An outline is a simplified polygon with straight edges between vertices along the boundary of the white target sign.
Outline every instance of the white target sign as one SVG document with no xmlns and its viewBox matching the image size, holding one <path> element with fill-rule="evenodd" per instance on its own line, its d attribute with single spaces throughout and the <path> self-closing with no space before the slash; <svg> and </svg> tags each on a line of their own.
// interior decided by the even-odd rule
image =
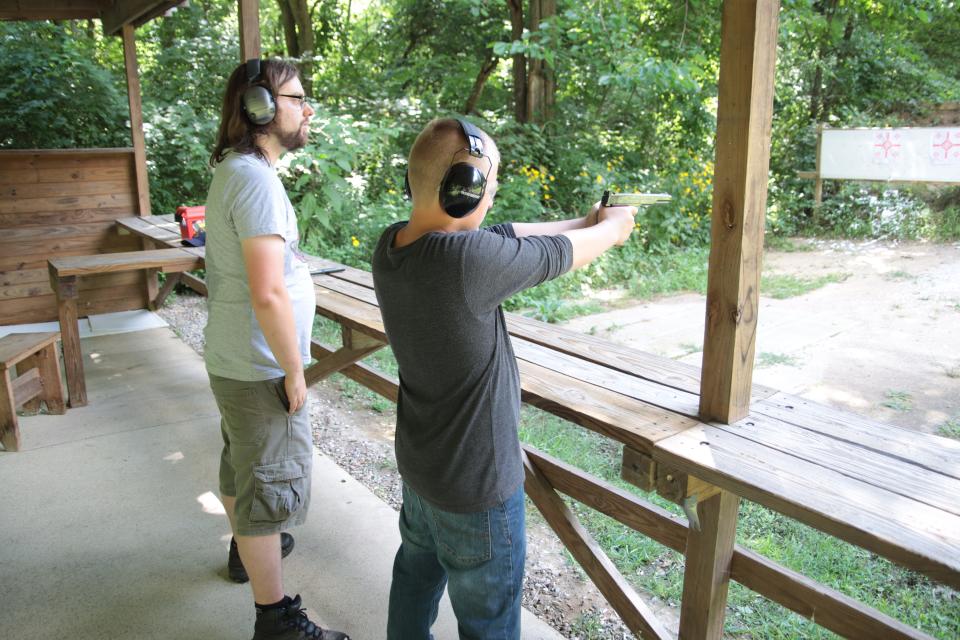
<svg viewBox="0 0 960 640">
<path fill-rule="evenodd" d="M 820 178 L 924 182 L 960 182 L 960 127 L 937 128 L 865 129 L 823 129 L 820 153 Z"/>
</svg>

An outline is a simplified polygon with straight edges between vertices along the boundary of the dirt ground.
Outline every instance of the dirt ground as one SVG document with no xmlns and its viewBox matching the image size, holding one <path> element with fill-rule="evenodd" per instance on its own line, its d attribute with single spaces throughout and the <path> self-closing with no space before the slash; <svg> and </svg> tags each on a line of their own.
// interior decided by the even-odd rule
<svg viewBox="0 0 960 640">
<path fill-rule="evenodd" d="M 827 241 L 810 241 L 804 251 L 766 251 L 764 258 L 764 275 L 792 276 L 809 280 L 831 275 L 841 279 L 801 295 L 778 300 L 765 296 L 762 285 L 753 381 L 894 425 L 930 433 L 960 432 L 960 243 L 951 244 Z M 568 327 L 699 366 L 702 360 L 705 296 L 685 293 L 576 319 Z"/>
</svg>

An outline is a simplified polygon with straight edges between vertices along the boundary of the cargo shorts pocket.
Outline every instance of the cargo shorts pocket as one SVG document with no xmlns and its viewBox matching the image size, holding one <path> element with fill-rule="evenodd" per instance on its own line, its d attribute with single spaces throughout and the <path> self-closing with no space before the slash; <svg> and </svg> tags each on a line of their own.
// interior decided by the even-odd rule
<svg viewBox="0 0 960 640">
<path fill-rule="evenodd" d="M 275 523 L 284 522 L 299 511 L 306 504 L 311 458 L 304 456 L 273 463 L 254 466 L 253 471 L 255 482 L 254 494 L 250 511 L 249 522 L 268 522 Z"/>
</svg>

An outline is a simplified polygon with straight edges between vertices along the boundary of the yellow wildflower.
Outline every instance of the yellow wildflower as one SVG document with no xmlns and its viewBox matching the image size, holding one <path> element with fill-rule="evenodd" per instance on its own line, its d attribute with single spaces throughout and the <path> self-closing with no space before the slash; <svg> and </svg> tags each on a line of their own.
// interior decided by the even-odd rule
<svg viewBox="0 0 960 640">
<path fill-rule="evenodd" d="M 360 245 L 360 243 L 359 239 L 355 236 L 351 236 L 351 240 L 352 246 L 356 248 Z"/>
</svg>

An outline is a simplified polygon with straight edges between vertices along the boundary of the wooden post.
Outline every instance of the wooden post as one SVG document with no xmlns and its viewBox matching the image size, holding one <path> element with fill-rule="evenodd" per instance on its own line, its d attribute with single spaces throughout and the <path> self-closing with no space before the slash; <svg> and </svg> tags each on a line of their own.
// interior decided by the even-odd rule
<svg viewBox="0 0 960 640">
<path fill-rule="evenodd" d="M 238 10 L 240 37 L 241 61 L 245 61 L 254 58 L 259 58 L 261 54 L 259 16 L 259 0 L 238 0 Z"/>
<path fill-rule="evenodd" d="M 730 423 L 748 414 L 752 379 L 766 203 L 779 0 L 725 0 L 723 7 L 716 152 L 704 348 L 701 383 L 700 418 L 705 421 L 715 420 Z"/>
<path fill-rule="evenodd" d="M 739 497 L 726 491 L 720 492 L 696 504 L 701 530 L 691 527 L 688 532 L 679 636 L 680 640 L 718 640 L 722 639 L 730 570 L 730 564 L 734 549 Z"/>
<path fill-rule="evenodd" d="M 817 139 L 816 143 L 815 168 L 814 197 L 814 208 L 813 212 L 814 224 L 818 219 L 822 202 L 822 197 L 823 181 L 821 175 L 821 161 L 822 139 L 823 133 L 825 126 L 823 123 L 818 123 L 816 130 Z"/>
<path fill-rule="evenodd" d="M 128 94 L 132 142 L 134 150 L 135 168 L 139 208 L 139 215 L 144 216 L 151 215 L 150 204 L 148 175 L 147 171 L 141 95 L 136 54 L 134 28 L 133 24 L 125 24 L 122 28 L 123 47 Z"/>
<path fill-rule="evenodd" d="M 68 404 L 72 409 L 87 405 L 87 399 L 78 324 L 78 289 L 77 276 L 67 276 L 59 277 L 55 272 L 54 266 L 50 264 L 50 279 L 51 287 L 56 295 L 58 304 L 58 314 L 63 352 L 65 376 L 67 384 Z"/>
</svg>

